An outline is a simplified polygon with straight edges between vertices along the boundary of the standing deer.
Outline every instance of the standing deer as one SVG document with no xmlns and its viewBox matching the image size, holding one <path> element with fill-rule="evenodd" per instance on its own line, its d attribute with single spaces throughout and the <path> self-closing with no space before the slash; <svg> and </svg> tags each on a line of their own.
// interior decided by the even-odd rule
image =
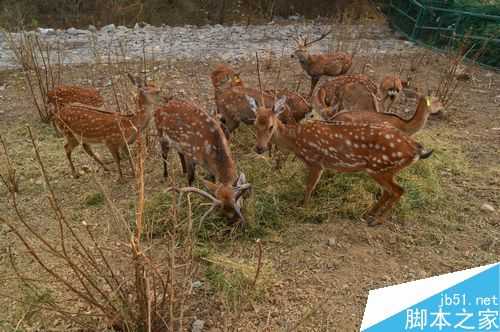
<svg viewBox="0 0 500 332">
<path fill-rule="evenodd" d="M 66 139 L 65 150 L 74 178 L 79 177 L 72 162 L 71 156 L 73 149 L 81 144 L 86 152 L 106 170 L 108 170 L 101 160 L 95 155 L 89 144 L 104 144 L 111 153 L 117 165 L 120 182 L 123 178 L 120 163 L 120 157 L 119 153 L 120 149 L 133 142 L 139 132 L 144 131 L 153 115 L 154 110 L 156 106 L 160 101 L 160 90 L 153 86 L 148 86 L 129 75 L 130 79 L 139 89 L 139 98 L 143 100 L 144 107 L 136 113 L 132 115 L 126 115 L 115 112 L 110 112 L 103 109 L 77 103 L 68 104 L 56 114 L 55 121 L 57 128 L 62 132 Z M 132 161 L 130 160 L 132 168 Z"/>
<path fill-rule="evenodd" d="M 84 87 L 65 85 L 60 85 L 51 90 L 47 94 L 47 103 L 51 109 L 51 114 L 55 113 L 62 109 L 66 105 L 72 103 L 78 103 L 92 106 L 97 107 L 102 107 L 104 104 L 104 100 L 97 89 L 90 87 Z"/>
<path fill-rule="evenodd" d="M 425 96 L 420 96 L 417 104 L 416 111 L 410 119 L 404 119 L 393 113 L 379 113 L 367 111 L 343 111 L 338 113 L 328 120 L 333 121 L 338 121 L 361 122 L 379 124 L 384 123 L 392 126 L 402 131 L 411 136 L 421 130 L 425 125 L 428 119 L 429 115 L 440 112 L 444 107 L 437 97 Z"/>
<path fill-rule="evenodd" d="M 293 92 L 287 91 L 281 91 L 277 93 L 263 92 L 257 89 L 246 87 L 239 75 L 233 69 L 226 65 L 219 65 L 212 73 L 211 77 L 215 92 L 215 100 L 218 112 L 224 125 L 231 134 L 242 123 L 249 125 L 253 125 L 255 119 L 255 115 L 251 110 L 245 96 L 251 96 L 264 102 L 268 107 L 272 107 L 277 96 L 286 95 L 289 97 L 286 111 L 281 116 L 283 121 L 298 121 L 304 118 L 307 113 L 311 111 L 312 107 L 299 95 Z"/>
<path fill-rule="evenodd" d="M 402 170 L 420 159 L 424 159 L 432 155 L 432 150 L 425 152 L 422 147 L 408 136 L 397 129 L 386 125 L 337 121 L 333 122 L 312 121 L 302 124 L 283 124 L 277 116 L 283 111 L 284 97 L 277 101 L 272 109 L 264 107 L 258 108 L 255 99 L 248 97 L 249 104 L 256 114 L 256 140 L 255 151 L 260 154 L 266 150 L 270 140 L 274 140 L 279 146 L 294 152 L 296 156 L 304 162 L 309 173 L 304 198 L 304 205 L 308 202 L 325 168 L 332 168 L 339 172 L 351 172 L 364 171 L 383 187 L 383 196 L 362 216 L 367 220 L 369 225 L 381 224 L 389 211 L 405 192 L 395 181 L 395 176 Z"/>
<path fill-rule="evenodd" d="M 379 86 L 367 76 L 363 74 L 354 74 L 337 77 L 322 84 L 313 98 L 313 105 L 316 109 L 325 110 L 330 116 L 343 109 L 360 110 L 368 110 L 378 112 L 383 107 L 386 111 L 397 98 L 402 90 L 408 83 L 395 76 L 387 76 L 383 78 Z M 386 107 L 387 101 L 391 103 Z"/>
<path fill-rule="evenodd" d="M 56 128 L 54 120 L 55 114 L 66 105 L 72 103 L 78 103 L 98 107 L 102 107 L 104 104 L 104 100 L 97 89 L 90 87 L 84 87 L 65 85 L 60 85 L 47 92 L 47 101 L 49 116 L 49 118 L 55 128 Z"/>
<path fill-rule="evenodd" d="M 195 177 L 195 167 L 197 163 L 203 167 L 215 178 L 215 183 L 204 179 L 204 184 L 213 195 L 199 189 L 191 187 L 180 190 L 194 192 L 212 200 L 213 204 L 212 208 L 220 207 L 224 215 L 233 223 L 237 219 L 244 221 L 239 202 L 242 194 L 250 188 L 249 184 L 245 183 L 244 173 L 237 177 L 237 169 L 230 150 L 228 142 L 219 122 L 202 109 L 186 101 L 171 99 L 168 103 L 155 112 L 155 122 L 160 138 L 164 163 L 167 158 L 170 147 L 174 148 L 185 160 L 188 176 L 188 181 L 191 186 Z M 164 175 L 168 177 L 167 165 L 164 164 Z"/>
<path fill-rule="evenodd" d="M 333 31 L 332 30 L 322 33 L 319 37 L 311 41 L 304 38 L 297 38 L 296 40 L 297 48 L 292 55 L 292 57 L 297 57 L 303 70 L 311 77 L 311 85 L 309 97 L 313 96 L 314 89 L 318 82 L 322 76 L 329 76 L 333 77 L 346 74 L 351 67 L 353 56 L 350 54 L 343 52 L 338 52 L 323 54 L 309 54 L 308 47 L 315 43 L 320 41 L 330 34 Z"/>
</svg>

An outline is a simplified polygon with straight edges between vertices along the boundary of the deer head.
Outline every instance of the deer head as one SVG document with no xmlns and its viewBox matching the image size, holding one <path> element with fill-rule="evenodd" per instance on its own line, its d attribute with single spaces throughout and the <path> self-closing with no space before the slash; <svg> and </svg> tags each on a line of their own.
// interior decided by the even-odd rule
<svg viewBox="0 0 500 332">
<path fill-rule="evenodd" d="M 310 46 L 315 43 L 320 41 L 329 35 L 334 30 L 332 29 L 328 30 L 330 31 L 323 31 L 319 37 L 315 39 L 311 40 L 305 37 L 301 36 L 292 37 L 294 40 L 296 44 L 296 49 L 292 55 L 291 54 L 292 59 L 293 57 L 297 57 L 301 62 L 306 60 L 307 59 L 309 55 L 308 50 L 309 46 Z"/>
<path fill-rule="evenodd" d="M 222 213 L 232 224 L 239 220 L 243 223 L 245 223 L 245 219 L 241 211 L 241 200 L 251 189 L 251 185 L 246 180 L 244 173 L 241 173 L 240 175 L 233 185 L 229 184 L 215 183 L 207 180 L 203 180 L 205 186 L 209 192 L 193 187 L 187 187 L 179 189 L 173 189 L 182 192 L 191 192 L 196 193 L 208 199 L 212 202 L 211 208 L 207 211 L 206 215 L 218 207 Z"/>
<path fill-rule="evenodd" d="M 279 123 L 278 117 L 285 109 L 286 101 L 287 99 L 285 95 L 276 101 L 272 109 L 269 109 L 264 106 L 258 107 L 254 98 L 247 96 L 246 97 L 251 109 L 256 115 L 255 125 L 257 138 L 256 143 L 255 150 L 258 154 L 262 154 L 268 149 L 270 141 L 278 127 Z"/>
</svg>

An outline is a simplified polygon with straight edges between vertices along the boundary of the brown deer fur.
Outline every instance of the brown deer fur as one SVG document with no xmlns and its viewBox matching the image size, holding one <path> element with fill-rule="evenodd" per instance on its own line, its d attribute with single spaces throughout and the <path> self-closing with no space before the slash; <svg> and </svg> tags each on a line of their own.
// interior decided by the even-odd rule
<svg viewBox="0 0 500 332">
<path fill-rule="evenodd" d="M 271 107 L 277 97 L 284 95 L 288 97 L 286 112 L 281 115 L 281 119 L 286 122 L 291 121 L 301 121 L 312 108 L 303 97 L 293 92 L 284 90 L 280 91 L 275 95 L 275 92 L 266 91 L 262 93 L 257 89 L 246 87 L 239 75 L 230 67 L 226 65 L 218 65 L 211 75 L 211 79 L 215 92 L 215 100 L 218 112 L 221 116 L 221 120 L 229 131 L 232 132 L 239 126 L 241 122 L 248 125 L 252 125 L 256 117 L 249 107 L 245 96 L 251 96 L 260 101 L 263 99 L 266 106 Z"/>
<path fill-rule="evenodd" d="M 367 76 L 363 74 L 354 74 L 337 77 L 322 84 L 313 98 L 313 106 L 318 109 L 323 109 L 328 108 L 335 112 L 345 109 L 355 110 L 360 110 L 379 111 L 381 107 L 385 108 L 386 101 L 394 102 L 401 91 L 403 87 L 402 80 L 393 76 L 386 76 L 378 86 Z"/>
<path fill-rule="evenodd" d="M 285 124 L 280 121 L 277 115 L 281 112 L 284 103 L 281 99 L 274 105 L 273 109 L 262 107 L 258 108 L 254 99 L 249 98 L 249 103 L 256 114 L 256 144 L 255 149 L 257 153 L 262 153 L 267 149 L 270 139 L 283 148 L 293 151 L 297 157 L 304 162 L 309 173 L 305 192 L 304 203 L 308 202 L 325 168 L 331 168 L 339 172 L 353 172 L 364 171 L 382 186 L 383 194 L 380 200 L 364 215 L 370 225 L 382 223 L 386 214 L 400 198 L 404 191 L 395 181 L 396 174 L 418 160 L 426 158 L 430 155 L 432 151 L 424 152 L 421 146 L 399 130 L 388 125 L 337 121 L 333 122 L 312 121 L 301 124 Z"/>
<path fill-rule="evenodd" d="M 85 151 L 105 169 L 107 169 L 102 162 L 93 152 L 90 147 L 90 144 L 105 144 L 113 156 L 117 166 L 120 180 L 123 178 L 120 163 L 119 149 L 131 143 L 135 140 L 137 133 L 143 130 L 148 124 L 153 114 L 155 106 L 160 100 L 159 91 L 156 87 L 139 85 L 139 93 L 145 101 L 144 108 L 132 115 L 124 115 L 117 112 L 110 112 L 97 108 L 83 104 L 75 103 L 67 105 L 56 114 L 55 121 L 57 128 L 62 132 L 66 139 L 65 150 L 74 177 L 78 176 L 71 158 L 71 154 L 74 148 L 82 144 Z"/>
<path fill-rule="evenodd" d="M 89 87 L 70 86 L 66 85 L 62 85 L 50 90 L 47 94 L 47 102 L 52 108 L 52 112 L 56 112 L 63 108 L 66 105 L 72 103 L 78 103 L 92 106 L 97 107 L 102 107 L 104 104 L 104 100 L 97 89 Z"/>
<path fill-rule="evenodd" d="M 441 102 L 435 97 L 425 97 L 421 96 L 418 102 L 415 113 L 410 119 L 404 119 L 393 113 L 379 113 L 367 111 L 343 111 L 338 113 L 328 120 L 335 121 L 365 122 L 368 123 L 385 123 L 401 130 L 410 136 L 413 135 L 424 127 L 430 114 L 440 112 L 443 108 Z"/>
<path fill-rule="evenodd" d="M 310 54 L 307 46 L 304 42 L 298 45 L 298 49 L 294 52 L 293 56 L 297 57 L 302 68 L 311 78 L 311 84 L 309 96 L 313 96 L 314 89 L 321 77 L 326 76 L 334 77 L 346 74 L 352 65 L 352 55 L 344 52 L 339 52 L 323 54 Z"/>
<path fill-rule="evenodd" d="M 190 186 L 194 179 L 195 173 L 195 164 L 201 165 L 215 178 L 215 182 L 204 181 L 207 187 L 221 203 L 222 212 L 230 219 L 235 218 L 235 214 L 240 215 L 239 208 L 236 204 L 239 195 L 238 190 L 234 186 L 237 180 L 237 173 L 236 166 L 231 153 L 228 142 L 218 121 L 212 117 L 206 112 L 190 102 L 174 99 L 170 101 L 155 112 L 155 123 L 160 137 L 163 156 L 165 161 L 171 147 L 184 156 L 188 170 L 188 179 Z"/>
</svg>

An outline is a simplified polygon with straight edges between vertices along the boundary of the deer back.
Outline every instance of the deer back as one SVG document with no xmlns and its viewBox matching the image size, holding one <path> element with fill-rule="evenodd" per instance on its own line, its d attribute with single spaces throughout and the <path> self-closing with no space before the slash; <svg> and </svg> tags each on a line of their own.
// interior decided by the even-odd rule
<svg viewBox="0 0 500 332">
<path fill-rule="evenodd" d="M 233 87 L 222 92 L 219 99 L 220 104 L 218 108 L 222 115 L 227 119 L 231 119 L 236 122 L 242 122 L 249 125 L 253 124 L 256 116 L 249 106 L 245 96 L 251 96 L 260 102 L 261 98 L 261 92 L 257 89 L 245 87 Z M 272 107 L 274 101 L 274 97 L 267 93 L 262 93 L 264 101 L 267 107 Z"/>
<path fill-rule="evenodd" d="M 206 169 L 215 176 L 218 182 L 233 185 L 236 178 L 236 167 L 230 151 L 228 142 L 219 123 L 206 112 L 190 102 L 176 99 L 171 99 L 168 103 L 155 111 L 155 123 L 158 130 L 161 131 L 171 146 Z"/>
<path fill-rule="evenodd" d="M 65 106 L 55 117 L 57 127 L 66 135 L 72 135 L 78 139 L 86 143 L 102 143 L 115 144 L 119 145 L 133 140 L 137 131 L 143 126 L 139 122 L 139 115 L 124 115 L 114 112 L 107 111 L 90 106 L 77 103 L 73 103 Z"/>
<path fill-rule="evenodd" d="M 51 90 L 47 93 L 47 101 L 50 106 L 51 104 L 55 111 L 61 110 L 63 106 L 72 103 L 79 103 L 99 107 L 104 105 L 104 100 L 97 89 L 89 87 L 85 87 L 71 86 L 62 85 L 55 88 Z"/>
<path fill-rule="evenodd" d="M 419 144 L 399 130 L 388 125 L 338 121 L 331 122 L 314 121 L 303 124 L 297 132 L 295 153 L 308 164 L 317 165 L 326 168 L 332 168 L 342 171 L 364 171 L 375 173 L 387 172 L 403 168 L 407 166 L 418 159 L 421 148 Z"/>
</svg>

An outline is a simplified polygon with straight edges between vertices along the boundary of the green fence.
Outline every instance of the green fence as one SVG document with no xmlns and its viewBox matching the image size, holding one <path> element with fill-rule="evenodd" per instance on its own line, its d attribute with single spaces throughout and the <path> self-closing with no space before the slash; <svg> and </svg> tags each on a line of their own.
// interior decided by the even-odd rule
<svg viewBox="0 0 500 332">
<path fill-rule="evenodd" d="M 419 0 L 385 0 L 385 10 L 393 27 L 397 29 L 410 40 L 435 48 L 444 49 L 464 44 L 464 39 L 467 46 L 466 57 L 485 66 L 500 70 L 500 1 L 489 1 L 493 4 L 484 4 L 477 0 Z"/>
</svg>

